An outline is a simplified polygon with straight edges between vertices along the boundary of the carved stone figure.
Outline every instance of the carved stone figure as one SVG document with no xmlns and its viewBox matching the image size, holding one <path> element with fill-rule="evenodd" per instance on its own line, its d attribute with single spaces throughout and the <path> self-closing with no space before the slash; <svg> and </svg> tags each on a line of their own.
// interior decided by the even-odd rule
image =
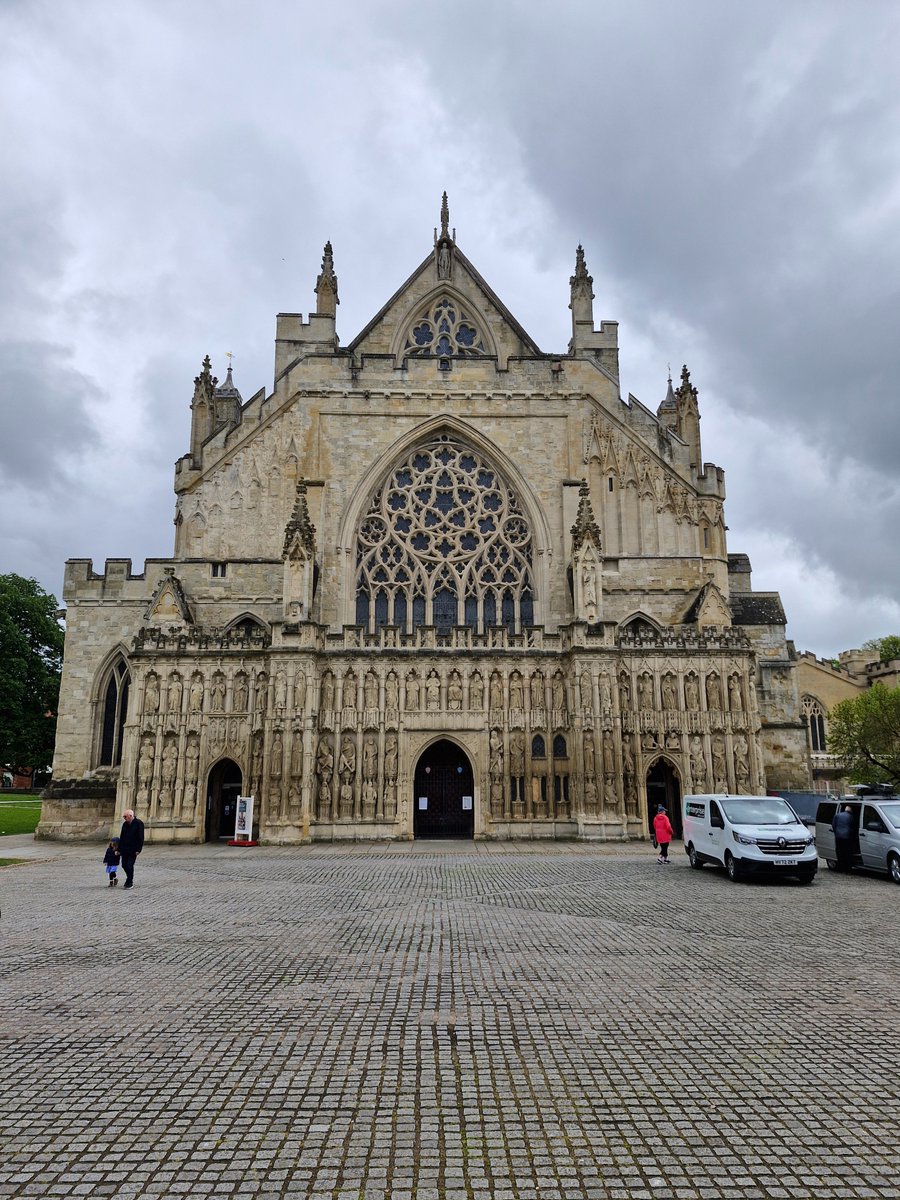
<svg viewBox="0 0 900 1200">
<path fill-rule="evenodd" d="M 693 736 L 690 745 L 690 766 L 692 779 L 695 787 L 698 791 L 702 791 L 707 779 L 707 771 L 702 742 L 699 736 Z"/>
<path fill-rule="evenodd" d="M 204 690 L 202 678 L 198 675 L 194 675 L 191 682 L 189 696 L 189 707 L 191 712 L 198 713 L 202 711 Z"/>
<path fill-rule="evenodd" d="M 483 710 L 484 704 L 484 682 L 480 673 L 477 670 L 472 676 L 470 682 L 470 708 L 474 711 L 479 711 Z"/>
<path fill-rule="evenodd" d="M 658 743 L 656 735 L 651 731 L 645 731 L 641 737 L 641 748 L 645 751 L 652 751 L 658 748 Z"/>
<path fill-rule="evenodd" d="M 342 704 L 344 709 L 349 710 L 356 710 L 356 677 L 351 668 L 347 673 L 342 682 Z"/>
<path fill-rule="evenodd" d="M 327 672 L 322 676 L 321 687 L 321 710 L 328 712 L 334 710 L 334 680 L 331 672 Z"/>
<path fill-rule="evenodd" d="M 420 703 L 420 689 L 418 677 L 415 671 L 413 670 L 407 674 L 406 681 L 406 707 L 408 711 L 418 711 Z"/>
<path fill-rule="evenodd" d="M 366 779 L 363 786 L 362 801 L 363 799 L 362 813 L 363 819 L 370 820 L 374 819 L 375 815 L 377 800 L 377 790 L 376 785 L 373 779 Z"/>
<path fill-rule="evenodd" d="M 398 742 L 397 735 L 392 732 L 387 734 L 385 742 L 384 763 L 384 776 L 386 781 L 393 782 L 397 780 L 398 762 Z"/>
<path fill-rule="evenodd" d="M 626 734 L 622 738 L 622 752 L 623 776 L 634 776 L 635 770 L 635 765 L 630 736 Z"/>
<path fill-rule="evenodd" d="M 211 692 L 211 707 L 213 712 L 224 712 L 226 691 L 225 679 L 221 672 L 217 672 L 213 677 Z"/>
<path fill-rule="evenodd" d="M 631 685 L 629 677 L 624 671 L 619 675 L 619 701 L 620 711 L 624 712 L 630 710 L 631 706 Z"/>
<path fill-rule="evenodd" d="M 378 703 L 378 682 L 376 676 L 372 671 L 368 671 L 365 676 L 364 685 L 364 706 L 366 710 L 377 710 L 379 706 Z"/>
<path fill-rule="evenodd" d="M 374 734 L 367 734 L 364 739 L 363 750 L 363 779 L 370 780 L 377 778 L 378 762 L 378 745 Z"/>
<path fill-rule="evenodd" d="M 510 678 L 509 687 L 509 703 L 511 709 L 524 709 L 524 691 L 522 678 L 518 671 L 514 671 Z"/>
<path fill-rule="evenodd" d="M 653 710 L 655 706 L 654 703 L 654 693 L 652 676 L 645 672 L 639 675 L 638 680 L 638 694 L 639 708 L 642 710 Z"/>
<path fill-rule="evenodd" d="M 501 778 L 492 777 L 490 785 L 490 804 L 492 817 L 500 819 L 503 815 L 503 786 Z"/>
<path fill-rule="evenodd" d="M 493 672 L 490 679 L 489 694 L 490 710 L 501 710 L 503 707 L 503 692 L 501 678 L 497 672 Z"/>
<path fill-rule="evenodd" d="M 712 743 L 712 766 L 715 791 L 723 793 L 727 791 L 727 776 L 724 738 L 720 735 L 713 738 Z"/>
<path fill-rule="evenodd" d="M 592 729 L 585 729 L 583 736 L 583 748 L 584 770 L 586 775 L 594 775 L 596 767 L 594 735 Z"/>
<path fill-rule="evenodd" d="M 609 677 L 606 673 L 602 673 L 599 678 L 599 691 L 601 712 L 606 713 L 611 712 L 612 706 L 611 686 Z"/>
<path fill-rule="evenodd" d="M 351 779 L 355 774 L 356 768 L 356 744 L 355 737 L 349 733 L 345 733 L 341 741 L 341 750 L 338 768 L 338 772 L 342 781 Z"/>
<path fill-rule="evenodd" d="M 188 739 L 185 755 L 185 772 L 186 782 L 189 784 L 197 782 L 199 777 L 199 763 L 200 751 L 199 738 L 192 734 Z"/>
<path fill-rule="evenodd" d="M 699 711 L 700 703 L 699 685 L 697 678 L 694 674 L 688 674 L 685 679 L 685 699 L 687 711 Z"/>
<path fill-rule="evenodd" d="M 582 709 L 587 712 L 592 710 L 592 680 L 589 671 L 582 671 L 580 678 L 580 696 Z"/>
<path fill-rule="evenodd" d="M 750 770 L 746 738 L 741 734 L 735 737 L 733 746 L 735 775 L 739 786 L 748 787 L 750 783 Z"/>
<path fill-rule="evenodd" d="M 514 731 L 510 737 L 510 774 L 515 778 L 521 778 L 524 774 L 525 751 L 524 742 L 524 736 L 521 731 Z"/>
<path fill-rule="evenodd" d="M 581 572 L 582 596 L 585 607 L 590 610 L 595 609 L 597 604 L 596 578 L 594 566 L 588 563 L 584 563 Z"/>
<path fill-rule="evenodd" d="M 676 711 L 678 707 L 678 700 L 675 680 L 672 674 L 667 674 L 663 677 L 662 684 L 662 701 L 663 709 L 667 711 Z"/>
<path fill-rule="evenodd" d="M 299 812 L 301 804 L 300 791 L 296 784 L 292 783 L 289 789 L 288 796 L 288 804 L 289 812 L 294 816 Z"/>
<path fill-rule="evenodd" d="M 489 773 L 492 778 L 498 778 L 502 776 L 503 770 L 503 743 L 501 731 L 497 729 L 493 729 L 490 733 L 490 760 Z"/>
<path fill-rule="evenodd" d="M 340 817 L 344 819 L 352 817 L 353 813 L 353 788 L 350 780 L 342 777 L 339 793 L 339 809 Z"/>
<path fill-rule="evenodd" d="M 721 694 L 718 674 L 712 673 L 706 676 L 706 687 L 707 707 L 710 711 L 721 709 Z"/>
<path fill-rule="evenodd" d="M 171 805 L 177 772 L 178 756 L 177 744 L 174 739 L 167 739 L 163 751 L 162 757 L 161 776 L 162 790 L 166 799 L 167 807 Z"/>
<path fill-rule="evenodd" d="M 167 709 L 170 714 L 177 717 L 180 713 L 182 703 L 183 689 L 182 681 L 179 674 L 176 672 L 169 677 L 167 696 Z"/>
<path fill-rule="evenodd" d="M 294 696 L 293 703 L 295 712 L 299 714 L 303 714 L 306 707 L 307 691 L 307 681 L 306 676 L 302 669 L 297 671 L 294 681 Z"/>
<path fill-rule="evenodd" d="M 287 694 L 287 686 L 285 676 L 283 672 L 278 672 L 275 683 L 275 690 L 274 701 L 276 710 L 284 710 L 286 706 Z"/>
<path fill-rule="evenodd" d="M 740 679 L 738 675 L 732 675 L 729 680 L 728 686 L 729 696 L 729 704 L 732 711 L 737 712 L 742 711 L 743 707 L 743 702 Z"/>
<path fill-rule="evenodd" d="M 604 740 L 603 749 L 604 775 L 611 778 L 615 773 L 615 760 L 614 747 L 611 738 L 607 736 Z"/>
<path fill-rule="evenodd" d="M 436 672 L 433 669 L 426 680 L 425 686 L 426 700 L 426 708 L 433 711 L 439 709 L 440 705 L 440 680 Z"/>
<path fill-rule="evenodd" d="M 303 760 L 304 756 L 303 745 L 303 735 L 301 729 L 295 729 L 293 733 L 291 757 L 291 775 L 295 777 L 301 777 L 303 772 Z"/>
<path fill-rule="evenodd" d="M 397 710 L 399 707 L 399 684 L 397 676 L 395 672 L 391 671 L 387 677 L 385 684 L 385 701 L 387 710 Z"/>
<path fill-rule="evenodd" d="M 462 709 L 463 695 L 463 689 L 460 675 L 455 669 L 450 676 L 448 684 L 448 709 L 457 711 Z"/>
<path fill-rule="evenodd" d="M 254 703 L 257 710 L 264 713 L 266 712 L 268 705 L 268 676 L 265 671 L 261 671 L 256 675 L 254 698 Z"/>
<path fill-rule="evenodd" d="M 263 760 L 262 733 L 258 732 L 253 735 L 251 750 L 251 777 L 255 791 L 259 789 L 262 774 Z"/>
<path fill-rule="evenodd" d="M 681 750 L 681 742 L 678 732 L 671 730 L 666 734 L 665 743 L 665 747 L 669 750 Z"/>
<path fill-rule="evenodd" d="M 558 672 L 553 676 L 552 687 L 552 702 L 553 710 L 559 712 L 566 712 L 565 682 L 562 673 Z"/>
<path fill-rule="evenodd" d="M 152 673 L 147 676 L 145 695 L 145 712 L 149 715 L 157 713 L 159 708 L 160 696 L 159 682 L 156 674 Z"/>
<path fill-rule="evenodd" d="M 584 805 L 586 813 L 590 815 L 595 815 L 598 808 L 598 794 L 596 782 L 594 777 L 589 775 L 585 777 L 584 788 Z"/>
<path fill-rule="evenodd" d="M 270 760 L 271 764 L 271 776 L 278 779 L 282 773 L 284 748 L 282 734 L 276 729 L 271 746 Z"/>
<path fill-rule="evenodd" d="M 532 711 L 544 709 L 545 705 L 544 682 L 544 677 L 541 671 L 536 671 L 532 673 L 530 681 L 530 707 Z"/>
<path fill-rule="evenodd" d="M 319 740 L 317 749 L 316 760 L 316 773 L 320 780 L 326 779 L 330 779 L 333 773 L 334 761 L 333 752 L 329 738 L 325 735 L 322 735 Z"/>
<path fill-rule="evenodd" d="M 146 794 L 151 786 L 155 758 L 155 754 L 152 736 L 146 735 L 142 738 L 138 762 L 138 781 L 141 792 Z"/>
<path fill-rule="evenodd" d="M 240 712 L 245 712 L 247 707 L 249 692 L 247 677 L 245 673 L 241 672 L 235 677 L 234 692 L 234 710 Z"/>
</svg>

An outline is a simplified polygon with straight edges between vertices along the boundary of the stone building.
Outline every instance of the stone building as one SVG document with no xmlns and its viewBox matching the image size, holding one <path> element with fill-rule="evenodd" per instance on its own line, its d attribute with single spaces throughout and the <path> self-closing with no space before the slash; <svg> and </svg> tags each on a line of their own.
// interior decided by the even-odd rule
<svg viewBox="0 0 900 1200">
<path fill-rule="evenodd" d="M 101 574 L 84 558 L 66 564 L 67 639 L 54 774 L 40 829 L 44 835 L 99 835 L 126 805 L 144 815 L 149 839 L 195 841 L 232 833 L 236 794 L 253 794 L 259 837 L 270 842 L 427 836 L 624 838 L 647 835 L 647 809 L 666 799 L 676 820 L 682 790 L 749 791 L 808 785 L 806 746 L 795 681 L 795 660 L 778 594 L 752 592 L 747 558 L 726 552 L 724 471 L 702 460 L 698 395 L 686 369 L 655 412 L 619 390 L 617 323 L 594 324 L 592 281 L 579 246 L 571 287 L 572 336 L 567 352 L 543 353 L 458 247 L 445 198 L 430 253 L 348 346 L 336 337 L 338 284 L 329 243 L 316 284 L 316 313 L 277 316 L 274 387 L 244 402 L 231 376 L 219 387 L 207 357 L 193 387 L 189 451 L 176 464 L 175 554 L 134 573 L 129 559 L 109 560 Z"/>
</svg>

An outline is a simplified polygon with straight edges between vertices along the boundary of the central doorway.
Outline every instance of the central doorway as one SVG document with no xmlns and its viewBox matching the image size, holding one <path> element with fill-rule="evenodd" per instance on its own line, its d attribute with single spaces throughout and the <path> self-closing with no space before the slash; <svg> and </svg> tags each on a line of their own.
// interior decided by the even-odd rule
<svg viewBox="0 0 900 1200">
<path fill-rule="evenodd" d="M 414 777 L 414 837 L 419 838 L 472 838 L 474 834 L 474 791 L 472 770 L 468 758 L 458 746 L 447 740 L 442 740 L 427 748 L 419 758 Z"/>
<path fill-rule="evenodd" d="M 242 780 L 242 773 L 238 765 L 231 759 L 221 759 L 210 772 L 207 793 L 206 841 L 235 837 L 237 798 L 241 794 Z"/>
<path fill-rule="evenodd" d="M 681 839 L 683 834 L 680 781 L 672 765 L 665 758 L 660 758 L 649 769 L 646 780 L 647 808 L 649 833 L 653 833 L 653 819 L 661 803 L 665 806 L 673 831 L 674 838 Z"/>
</svg>

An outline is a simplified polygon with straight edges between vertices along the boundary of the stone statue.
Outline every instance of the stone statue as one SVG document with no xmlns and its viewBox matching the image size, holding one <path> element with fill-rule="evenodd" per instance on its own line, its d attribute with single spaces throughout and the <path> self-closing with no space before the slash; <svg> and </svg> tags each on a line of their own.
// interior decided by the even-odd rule
<svg viewBox="0 0 900 1200">
<path fill-rule="evenodd" d="M 152 736 L 145 735 L 141 743 L 138 764 L 138 781 L 141 791 L 145 793 L 149 790 L 152 780 L 155 757 Z"/>
<path fill-rule="evenodd" d="M 699 689 L 697 677 L 693 674 L 688 674 L 685 679 L 685 688 L 686 708 L 690 711 L 695 711 L 699 710 L 700 704 Z"/>
<path fill-rule="evenodd" d="M 597 602 L 596 581 L 595 570 L 591 564 L 583 563 L 581 573 L 582 595 L 584 606 L 589 609 L 595 609 Z"/>
<path fill-rule="evenodd" d="M 370 671 L 366 673 L 364 684 L 364 707 L 368 710 L 377 710 L 379 706 L 378 703 L 378 682 L 373 672 Z"/>
<path fill-rule="evenodd" d="M 253 739 L 251 753 L 251 777 L 255 786 L 258 788 L 261 780 L 263 761 L 262 738 L 262 734 L 259 732 L 253 735 Z"/>
<path fill-rule="evenodd" d="M 199 761 L 200 753 L 199 740 L 196 735 L 191 735 L 188 740 L 186 750 L 186 756 L 185 769 L 186 777 L 189 782 L 196 782 L 199 775 Z"/>
<path fill-rule="evenodd" d="M 372 780 L 377 777 L 378 761 L 378 747 L 376 737 L 372 734 L 367 734 L 364 740 L 363 751 L 363 777 L 367 780 Z"/>
<path fill-rule="evenodd" d="M 256 708 L 264 712 L 268 709 L 268 677 L 265 671 L 261 671 L 256 675 L 255 694 L 255 704 Z"/>
<path fill-rule="evenodd" d="M 406 684 L 406 707 L 408 711 L 419 711 L 420 695 L 419 680 L 414 670 L 407 673 Z"/>
<path fill-rule="evenodd" d="M 552 687 L 552 702 L 553 710 L 559 712 L 564 712 L 566 708 L 565 683 L 562 674 L 558 672 L 553 676 Z"/>
<path fill-rule="evenodd" d="M 301 670 L 298 670 L 294 682 L 294 709 L 297 713 L 301 714 L 305 711 L 307 695 L 307 681 L 305 673 Z"/>
<path fill-rule="evenodd" d="M 286 707 L 287 689 L 285 676 L 283 672 L 278 672 L 275 685 L 275 708 L 282 711 Z"/>
<path fill-rule="evenodd" d="M 598 795 L 596 782 L 593 776 L 589 775 L 585 777 L 584 788 L 584 801 L 585 811 L 590 815 L 596 814 L 598 806 Z"/>
<path fill-rule="evenodd" d="M 711 711 L 721 709 L 721 697 L 718 674 L 712 673 L 706 677 L 706 686 L 707 708 Z"/>
<path fill-rule="evenodd" d="M 349 778 L 342 777 L 339 793 L 339 809 L 341 818 L 347 818 L 352 817 L 353 811 L 353 788 Z"/>
<path fill-rule="evenodd" d="M 157 677 L 154 673 L 150 673 L 147 678 L 145 697 L 145 711 L 148 715 L 157 713 L 159 708 L 160 696 L 159 682 Z"/>
<path fill-rule="evenodd" d="M 355 775 L 356 767 L 356 744 L 354 736 L 345 732 L 341 742 L 341 751 L 338 769 L 339 775 L 342 780 L 348 780 Z"/>
<path fill-rule="evenodd" d="M 236 676 L 234 688 L 234 706 L 236 711 L 245 712 L 247 708 L 248 697 L 249 693 L 247 677 L 242 671 Z"/>
<path fill-rule="evenodd" d="M 681 741 L 678 733 L 674 730 L 670 730 L 666 735 L 665 742 L 666 749 L 677 751 L 681 749 Z"/>
<path fill-rule="evenodd" d="M 599 676 L 599 688 L 601 712 L 607 713 L 611 712 L 612 706 L 611 687 L 609 677 L 604 673 Z"/>
<path fill-rule="evenodd" d="M 638 679 L 638 692 L 639 708 L 642 710 L 653 710 L 654 706 L 654 693 L 652 676 L 645 672 L 640 675 Z"/>
<path fill-rule="evenodd" d="M 167 740 L 163 750 L 161 775 L 163 789 L 170 798 L 174 788 L 177 771 L 178 755 L 177 745 L 174 740 Z"/>
<path fill-rule="evenodd" d="M 583 736 L 583 753 L 585 774 L 593 776 L 595 772 L 595 750 L 594 735 L 592 729 L 585 729 Z"/>
<path fill-rule="evenodd" d="M 295 729 L 293 735 L 291 765 L 291 774 L 295 777 L 301 777 L 303 772 L 303 735 L 301 729 Z"/>
<path fill-rule="evenodd" d="M 203 683 L 202 679 L 199 675 L 195 675 L 192 679 L 190 687 L 189 698 L 189 707 L 192 712 L 198 712 L 202 711 L 203 699 Z"/>
<path fill-rule="evenodd" d="M 451 674 L 448 684 L 448 709 L 457 711 L 462 709 L 463 693 L 461 678 L 458 671 L 454 670 Z"/>
<path fill-rule="evenodd" d="M 440 680 L 436 672 L 433 669 L 426 680 L 425 686 L 426 700 L 426 708 L 433 711 L 439 709 L 440 705 Z"/>
<path fill-rule="evenodd" d="M 675 711 L 678 707 L 678 703 L 676 687 L 674 678 L 671 674 L 667 674 L 663 677 L 662 686 L 662 699 L 664 711 Z"/>
<path fill-rule="evenodd" d="M 701 740 L 698 736 L 693 736 L 690 745 L 690 763 L 691 775 L 695 786 L 700 790 L 704 787 L 707 779 L 707 768 Z"/>
<path fill-rule="evenodd" d="M 389 782 L 393 782 L 397 779 L 398 763 L 398 742 L 397 735 L 392 732 L 387 735 L 385 743 L 384 762 L 384 772 L 385 780 Z"/>
<path fill-rule="evenodd" d="M 331 672 L 326 672 L 321 681 L 321 707 L 323 711 L 332 711 L 334 707 L 334 680 Z"/>
<path fill-rule="evenodd" d="M 321 779 L 326 778 L 330 778 L 333 772 L 334 760 L 332 748 L 329 739 L 324 735 L 320 737 L 317 750 L 316 767 L 316 773 Z"/>
<path fill-rule="evenodd" d="M 608 736 L 604 738 L 603 749 L 604 774 L 609 777 L 615 775 L 615 759 L 613 743 L 611 738 Z"/>
<path fill-rule="evenodd" d="M 510 738 L 510 773 L 513 778 L 521 778 L 524 774 L 525 751 L 524 744 L 524 736 L 521 731 L 514 731 Z"/>
<path fill-rule="evenodd" d="M 724 740 L 720 735 L 712 740 L 712 762 L 714 785 L 716 792 L 727 792 L 727 776 Z"/>
<path fill-rule="evenodd" d="M 580 696 L 582 709 L 586 711 L 592 711 L 592 681 L 590 673 L 584 670 L 580 677 Z"/>
<path fill-rule="evenodd" d="M 320 820 L 331 820 L 332 790 L 331 778 L 330 775 L 320 775 L 318 787 L 318 810 L 317 814 Z"/>
<path fill-rule="evenodd" d="M 509 686 L 509 701 L 511 709 L 524 709 L 524 691 L 522 678 L 518 671 L 514 671 L 510 679 Z"/>
<path fill-rule="evenodd" d="M 363 803 L 363 809 L 362 813 L 363 819 L 372 820 L 375 816 L 377 801 L 377 788 L 374 779 L 366 779 L 364 782 L 362 795 Z"/>
<path fill-rule="evenodd" d="M 445 243 L 440 246 L 437 257 L 437 277 L 441 280 L 446 280 L 450 279 L 451 269 L 451 253 L 448 245 Z"/>
<path fill-rule="evenodd" d="M 179 715 L 181 710 L 183 691 L 183 687 L 180 675 L 176 672 L 170 676 L 167 694 L 167 708 L 169 713 L 175 716 Z"/>
<path fill-rule="evenodd" d="M 393 671 L 388 674 L 385 685 L 385 696 L 386 708 L 389 710 L 397 710 L 399 707 L 399 685 L 397 676 Z"/>
<path fill-rule="evenodd" d="M 619 691 L 620 711 L 624 712 L 629 710 L 631 706 L 631 687 L 630 680 L 627 674 L 623 672 L 619 678 Z"/>
<path fill-rule="evenodd" d="M 733 746 L 735 773 L 739 786 L 748 787 L 750 782 L 750 770 L 746 738 L 742 734 L 735 737 Z"/>
<path fill-rule="evenodd" d="M 532 711 L 543 709 L 545 707 L 544 694 L 544 679 L 543 675 L 540 671 L 536 671 L 531 675 L 530 684 L 530 707 Z"/>
<path fill-rule="evenodd" d="M 276 730 L 272 741 L 270 757 L 271 765 L 271 777 L 278 778 L 282 775 L 284 745 L 281 732 Z"/>
<path fill-rule="evenodd" d="M 354 673 L 351 668 L 343 679 L 342 688 L 342 703 L 344 709 L 352 710 L 356 710 L 356 678 Z"/>
<path fill-rule="evenodd" d="M 224 677 L 219 671 L 213 677 L 211 693 L 211 703 L 212 711 L 216 712 L 220 712 L 224 711 L 225 704 L 226 688 Z"/>
<path fill-rule="evenodd" d="M 483 710 L 484 704 L 484 682 L 480 673 L 477 671 L 471 676 L 470 687 L 470 708 L 475 711 L 479 711 Z"/>
<path fill-rule="evenodd" d="M 491 676 L 490 680 L 489 701 L 491 710 L 501 710 L 503 707 L 503 693 L 501 679 L 498 673 L 494 672 Z"/>
<path fill-rule="evenodd" d="M 735 712 L 743 711 L 743 701 L 739 676 L 733 674 L 729 680 L 728 688 L 729 692 L 729 702 L 731 710 Z"/>
<path fill-rule="evenodd" d="M 503 745 L 502 736 L 500 730 L 496 729 L 490 731 L 490 760 L 489 773 L 492 778 L 498 778 L 502 776 L 503 768 Z"/>
<path fill-rule="evenodd" d="M 635 770 L 635 766 L 634 757 L 631 745 L 630 735 L 624 735 L 622 738 L 622 748 L 623 776 L 634 776 Z"/>
<path fill-rule="evenodd" d="M 293 815 L 300 811 L 300 792 L 296 784 L 292 783 L 288 795 L 288 804 L 289 810 Z"/>
</svg>

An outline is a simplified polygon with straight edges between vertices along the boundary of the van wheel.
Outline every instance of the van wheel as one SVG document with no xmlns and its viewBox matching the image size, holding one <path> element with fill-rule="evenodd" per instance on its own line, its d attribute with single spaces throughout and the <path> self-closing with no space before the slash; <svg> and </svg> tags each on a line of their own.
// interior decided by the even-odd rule
<svg viewBox="0 0 900 1200">
<path fill-rule="evenodd" d="M 829 871 L 838 871 L 838 865 L 836 860 L 826 859 L 826 865 Z"/>
<path fill-rule="evenodd" d="M 804 870 L 798 874 L 799 883 L 803 885 L 808 885 L 812 884 L 815 878 L 816 872 L 815 870 Z"/>
<path fill-rule="evenodd" d="M 690 866 L 695 869 L 702 869 L 704 864 L 697 852 L 692 842 L 689 846 L 688 851 Z"/>
<path fill-rule="evenodd" d="M 888 866 L 891 879 L 897 884 L 900 884 L 900 856 L 893 854 L 889 857 Z"/>
<path fill-rule="evenodd" d="M 725 853 L 725 868 L 729 879 L 733 882 L 739 881 L 741 872 L 737 860 L 728 852 Z"/>
</svg>

